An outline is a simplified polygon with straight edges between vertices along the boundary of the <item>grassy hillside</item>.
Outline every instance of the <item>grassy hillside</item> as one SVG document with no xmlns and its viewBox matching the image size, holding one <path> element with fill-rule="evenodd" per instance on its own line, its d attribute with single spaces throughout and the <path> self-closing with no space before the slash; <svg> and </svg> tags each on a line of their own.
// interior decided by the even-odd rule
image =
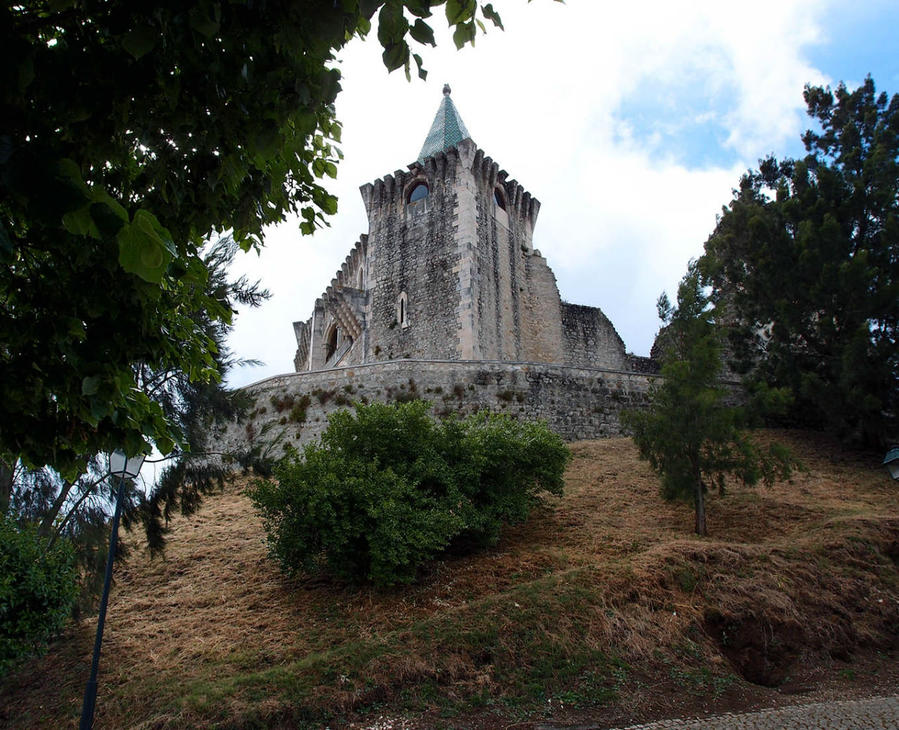
<svg viewBox="0 0 899 730">
<path fill-rule="evenodd" d="M 106 728 L 365 726 L 392 727 L 492 727 L 545 719 L 611 722 L 707 709 L 729 709 L 781 693 L 808 691 L 820 678 L 844 678 L 847 687 L 894 681 L 889 672 L 899 630 L 899 489 L 870 457 L 847 453 L 822 437 L 776 433 L 800 455 L 809 471 L 769 488 L 733 488 L 725 497 L 708 500 L 709 538 L 694 538 L 690 508 L 660 502 L 656 481 L 627 438 L 577 443 L 566 481 L 566 494 L 521 526 L 507 530 L 498 546 L 489 553 L 441 562 L 415 586 L 383 592 L 322 581 L 287 583 L 267 557 L 260 525 L 237 480 L 194 519 L 176 521 L 165 559 L 148 562 L 138 558 L 117 569 L 103 648 L 96 726 Z M 76 727 L 95 625 L 91 620 L 71 629 L 47 654 L 6 679 L 0 691 L 0 724 L 13 728 Z"/>
</svg>

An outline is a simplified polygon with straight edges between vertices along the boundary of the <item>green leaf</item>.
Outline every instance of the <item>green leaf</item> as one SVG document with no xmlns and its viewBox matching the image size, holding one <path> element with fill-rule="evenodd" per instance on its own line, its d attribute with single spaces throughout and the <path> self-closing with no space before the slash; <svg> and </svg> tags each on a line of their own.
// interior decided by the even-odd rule
<svg viewBox="0 0 899 730">
<path fill-rule="evenodd" d="M 483 6 L 482 11 L 484 17 L 492 21 L 494 25 L 504 31 L 504 28 L 500 16 L 494 9 L 491 3 L 489 3 Z"/>
<path fill-rule="evenodd" d="M 476 36 L 476 27 L 473 21 L 468 23 L 458 24 L 453 34 L 453 41 L 457 48 L 460 49 L 469 42 L 473 44 Z"/>
<path fill-rule="evenodd" d="M 469 20 L 474 16 L 477 5 L 476 0 L 447 0 L 445 11 L 448 23 L 451 25 L 457 25 Z"/>
<path fill-rule="evenodd" d="M 420 18 L 430 17 L 432 13 L 430 8 L 431 4 L 430 0 L 404 0 L 405 7 L 414 15 Z"/>
<path fill-rule="evenodd" d="M 125 208 L 116 200 L 102 187 L 95 185 L 91 190 L 91 197 L 94 202 L 104 204 L 120 219 L 124 222 L 128 222 L 129 218 L 128 214 Z"/>
<path fill-rule="evenodd" d="M 428 74 L 427 70 L 423 68 L 421 56 L 417 54 L 413 54 L 413 57 L 416 63 L 418 71 L 418 75 L 421 80 L 426 80 Z"/>
<path fill-rule="evenodd" d="M 378 33 L 378 39 L 382 46 L 385 50 L 403 40 L 409 27 L 408 22 L 403 14 L 402 7 L 391 2 L 387 2 L 382 8 L 379 14 Z"/>
<path fill-rule="evenodd" d="M 98 239 L 101 237 L 98 229 L 93 219 L 90 214 L 90 205 L 65 213 L 62 218 L 63 228 L 74 235 L 87 236 L 94 239 Z"/>
<path fill-rule="evenodd" d="M 409 48 L 407 42 L 403 41 L 394 45 L 385 48 L 382 57 L 384 64 L 390 72 L 405 65 L 409 56 Z"/>
<path fill-rule="evenodd" d="M 416 41 L 422 44 L 427 44 L 432 46 L 436 45 L 433 29 L 426 23 L 419 18 L 410 28 L 410 34 Z"/>
<path fill-rule="evenodd" d="M 338 208 L 338 199 L 334 196 L 329 195 L 324 198 L 321 206 L 325 213 L 332 215 L 336 215 Z"/>
<path fill-rule="evenodd" d="M 92 396 L 97 394 L 103 379 L 99 376 L 91 376 L 83 378 L 82 382 L 82 395 L 87 396 Z"/>
<path fill-rule="evenodd" d="M 157 284 L 161 282 L 172 256 L 174 247 L 167 238 L 167 233 L 154 216 L 145 210 L 138 210 L 132 223 L 124 225 L 117 235 L 119 246 L 119 264 L 127 271 L 135 274 L 146 281 Z"/>
<path fill-rule="evenodd" d="M 155 440 L 155 445 L 158 451 L 163 455 L 167 455 L 173 451 L 175 445 L 174 440 L 166 436 L 158 436 Z"/>
<path fill-rule="evenodd" d="M 148 25 L 142 25 L 131 30 L 122 38 L 121 45 L 135 60 L 138 60 L 151 51 L 154 47 L 157 41 L 158 36 L 157 31 Z"/>
<path fill-rule="evenodd" d="M 90 195 L 90 189 L 83 179 L 80 168 L 74 160 L 68 158 L 64 158 L 58 161 L 57 166 L 58 176 L 72 187 L 84 193 L 86 197 Z"/>
</svg>

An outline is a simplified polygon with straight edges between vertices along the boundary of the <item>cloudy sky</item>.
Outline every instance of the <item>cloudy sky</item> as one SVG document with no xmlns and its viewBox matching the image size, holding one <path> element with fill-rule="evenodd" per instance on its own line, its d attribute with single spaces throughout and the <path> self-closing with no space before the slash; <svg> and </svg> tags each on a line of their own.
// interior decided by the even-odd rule
<svg viewBox="0 0 899 730">
<path fill-rule="evenodd" d="M 439 104 L 443 83 L 452 85 L 452 97 L 475 143 L 543 203 L 533 241 L 555 272 L 563 300 L 600 307 L 611 318 L 629 351 L 646 356 L 659 326 L 654 305 L 661 291 L 674 292 L 690 258 L 697 256 L 742 173 L 765 155 L 800 156 L 799 134 L 808 127 L 801 91 L 806 83 L 856 86 L 870 72 L 879 90 L 899 93 L 899 2 L 892 0 L 631 1 L 569 0 L 564 5 L 546 0 L 493 0 L 506 26 L 479 36 L 475 47 L 456 52 L 447 34 L 438 35 L 438 47 L 423 50 L 429 80 L 407 82 L 402 72 L 386 74 L 374 32 L 368 41 L 354 41 L 341 56 L 342 86 L 336 109 L 344 127 L 342 148 L 345 158 L 330 189 L 339 196 L 339 211 L 329 227 L 310 237 L 300 236 L 295 220 L 269 230 L 262 255 L 243 255 L 235 270 L 261 280 L 274 296 L 258 310 L 241 312 L 229 344 L 239 357 L 264 360 L 265 366 L 236 370 L 229 380 L 234 387 L 293 370 L 294 340 L 291 322 L 308 319 L 314 304 L 367 224 L 358 187 L 409 165 L 417 156 Z"/>
</svg>

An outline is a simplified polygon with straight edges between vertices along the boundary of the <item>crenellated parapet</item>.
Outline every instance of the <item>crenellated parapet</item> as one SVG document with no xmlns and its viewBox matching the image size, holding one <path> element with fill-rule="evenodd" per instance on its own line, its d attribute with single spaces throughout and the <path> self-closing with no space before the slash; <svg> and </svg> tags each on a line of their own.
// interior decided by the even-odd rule
<svg viewBox="0 0 899 730">
<path fill-rule="evenodd" d="M 480 187 L 489 193 L 495 190 L 499 191 L 504 209 L 510 217 L 514 217 L 527 222 L 531 230 L 535 227 L 540 208 L 540 202 L 529 193 L 515 179 L 508 180 L 508 173 L 480 149 L 476 147 L 471 171 Z"/>
<path fill-rule="evenodd" d="M 407 202 L 412 188 L 420 182 L 426 183 L 432 192 L 452 182 L 455 176 L 459 162 L 459 156 L 457 148 L 451 148 L 421 162 L 416 162 L 409 165 L 407 170 L 397 170 L 373 182 L 362 185 L 360 190 L 369 220 L 373 220 L 377 214 L 385 214 L 402 210 Z"/>
</svg>

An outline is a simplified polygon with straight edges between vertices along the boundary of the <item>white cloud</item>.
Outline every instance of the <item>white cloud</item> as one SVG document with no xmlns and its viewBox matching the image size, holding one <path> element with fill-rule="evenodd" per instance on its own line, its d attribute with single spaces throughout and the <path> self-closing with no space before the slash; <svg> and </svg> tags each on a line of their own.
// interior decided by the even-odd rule
<svg viewBox="0 0 899 730">
<path fill-rule="evenodd" d="M 824 5 L 808 0 L 745 3 L 699 2 L 598 3 L 593 0 L 570 0 L 566 5 L 540 0 L 526 6 L 497 3 L 507 29 L 479 36 L 476 48 L 455 52 L 447 35 L 438 33 L 439 47 L 423 51 L 429 81 L 407 83 L 401 73 L 386 74 L 375 39 L 352 43 L 342 56 L 343 88 L 336 110 L 344 125 L 344 161 L 334 188 L 340 198 L 340 211 L 329 229 L 302 239 L 289 224 L 270 234 L 262 258 L 240 264 L 260 277 L 276 296 L 258 312 L 241 314 L 231 344 L 240 356 L 266 359 L 269 368 L 231 377 L 234 385 L 292 369 L 294 344 L 291 321 L 308 318 L 313 304 L 367 224 L 357 187 L 405 166 L 417 156 L 447 81 L 453 86 L 453 98 L 475 142 L 543 203 L 534 240 L 556 272 L 562 296 L 570 301 L 602 306 L 632 350 L 646 355 L 657 327 L 654 302 L 663 289 L 673 292 L 689 258 L 698 254 L 741 173 L 765 153 L 781 149 L 803 129 L 803 84 L 828 80 L 805 60 L 808 48 L 819 41 Z M 721 122 L 724 164 L 713 165 L 665 148 L 678 130 Z M 662 114 L 649 134 L 618 113 L 636 100 L 644 108 Z"/>
</svg>

